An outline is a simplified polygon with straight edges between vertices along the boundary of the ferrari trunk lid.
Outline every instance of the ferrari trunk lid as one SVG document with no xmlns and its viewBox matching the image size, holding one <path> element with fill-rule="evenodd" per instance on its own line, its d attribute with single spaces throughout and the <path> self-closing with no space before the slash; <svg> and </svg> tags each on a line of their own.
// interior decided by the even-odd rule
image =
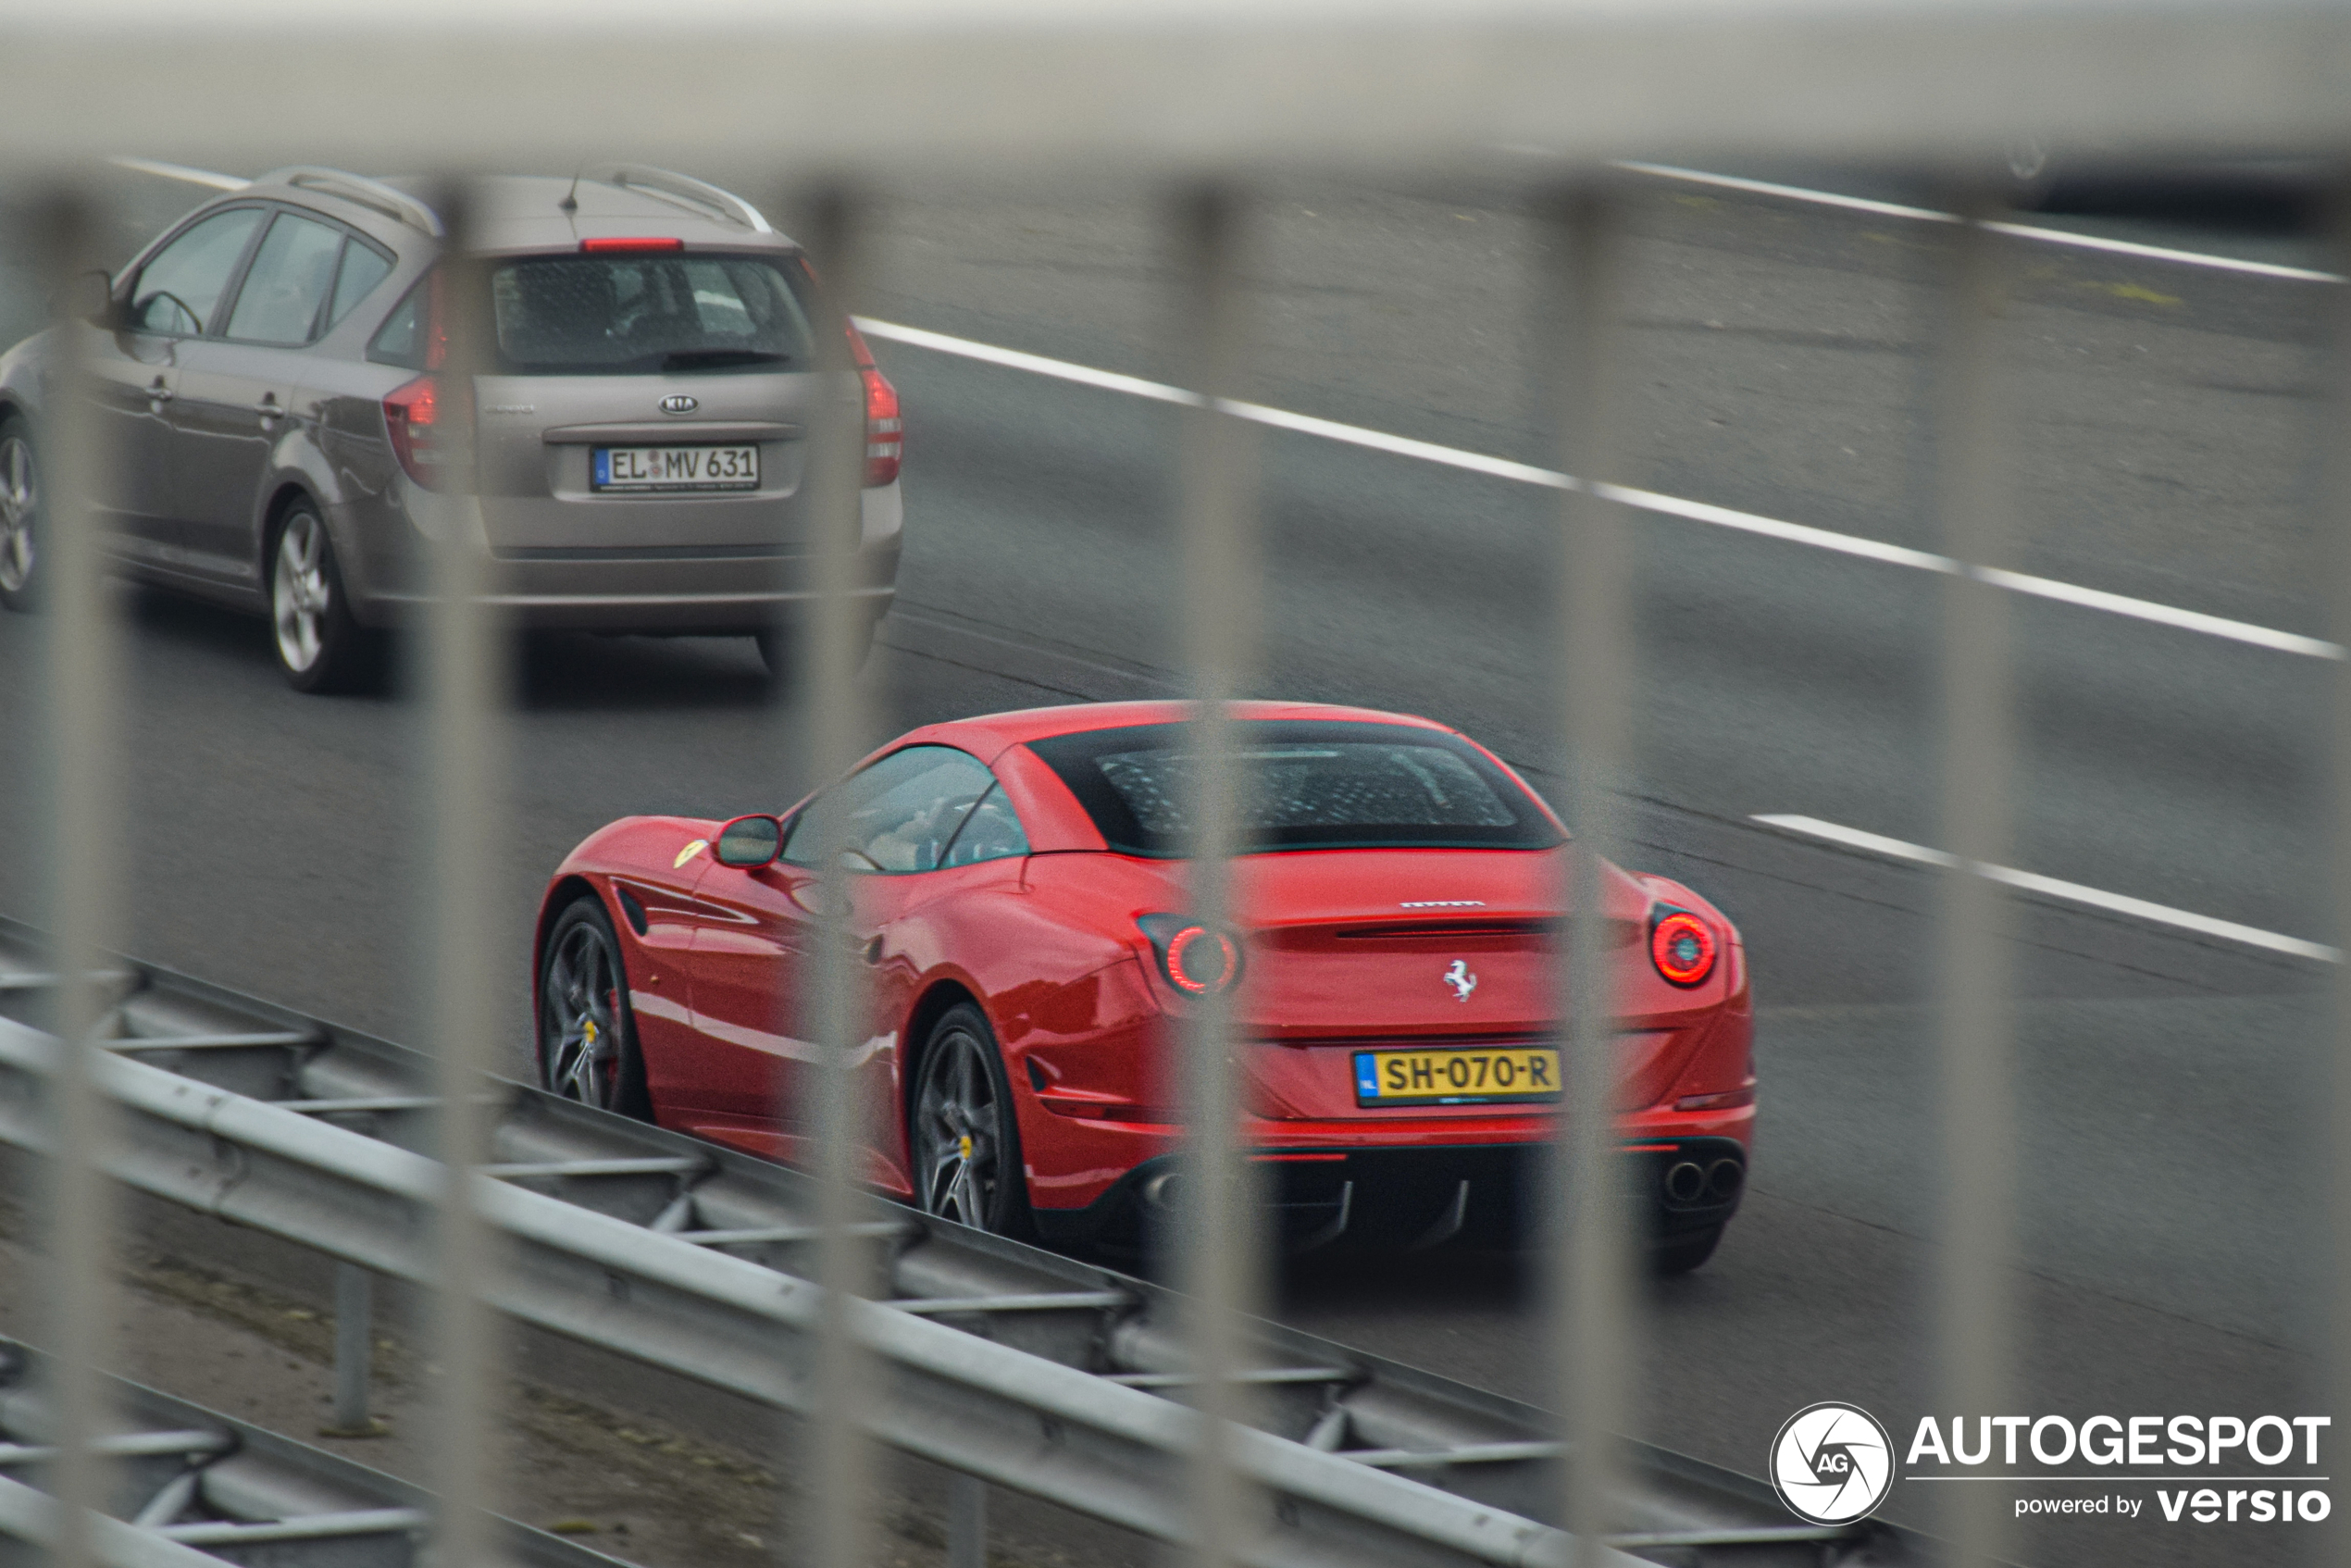
<svg viewBox="0 0 2351 1568">
<path fill-rule="evenodd" d="M 1255 1038 L 1298 1041 L 1391 1037 L 1502 1038 L 1540 1033 L 1556 1014 L 1564 865 L 1557 851 L 1366 850 L 1250 855 L 1234 862 L 1238 903 L 1249 931 L 1247 972 L 1238 1002 Z M 1636 941 L 1648 898 L 1637 883 L 1611 867 L 1607 908 L 1615 942 Z"/>
</svg>

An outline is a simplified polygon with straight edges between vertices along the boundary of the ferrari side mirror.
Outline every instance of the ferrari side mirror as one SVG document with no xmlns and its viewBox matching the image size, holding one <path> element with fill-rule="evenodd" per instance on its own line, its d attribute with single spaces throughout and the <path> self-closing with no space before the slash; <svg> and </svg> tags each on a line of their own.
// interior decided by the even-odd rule
<svg viewBox="0 0 2351 1568">
<path fill-rule="evenodd" d="M 773 863 L 781 848 L 782 829 L 779 820 L 772 815 L 758 814 L 742 816 L 723 825 L 715 840 L 713 855 L 722 865 L 743 868 L 755 868 Z"/>
</svg>

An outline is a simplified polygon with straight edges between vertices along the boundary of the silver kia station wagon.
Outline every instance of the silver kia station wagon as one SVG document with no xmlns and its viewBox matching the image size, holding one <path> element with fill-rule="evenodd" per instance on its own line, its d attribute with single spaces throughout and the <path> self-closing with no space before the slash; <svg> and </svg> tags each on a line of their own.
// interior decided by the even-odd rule
<svg viewBox="0 0 2351 1568">
<path fill-rule="evenodd" d="M 618 165 L 568 178 L 492 177 L 468 188 L 479 268 L 441 269 L 446 230 L 417 185 L 312 168 L 281 168 L 204 205 L 154 242 L 68 319 L 0 355 L 0 604 L 29 609 L 40 595 L 44 370 L 70 352 L 86 356 L 107 458 L 93 509 L 112 560 L 128 576 L 267 616 L 286 678 L 305 691 L 343 688 L 373 678 L 381 635 L 427 593 L 421 539 L 451 518 L 483 530 L 495 572 L 494 600 L 516 626 L 631 633 L 755 636 L 771 672 L 781 670 L 779 633 L 811 592 L 808 459 L 820 412 L 865 422 L 858 582 L 866 635 L 891 604 L 902 535 L 899 399 L 846 317 L 827 303 L 801 249 L 739 196 L 670 171 Z M 439 373 L 454 277 L 487 278 L 490 333 L 469 397 Z M 852 358 L 823 353 L 825 333 L 845 333 Z"/>
</svg>

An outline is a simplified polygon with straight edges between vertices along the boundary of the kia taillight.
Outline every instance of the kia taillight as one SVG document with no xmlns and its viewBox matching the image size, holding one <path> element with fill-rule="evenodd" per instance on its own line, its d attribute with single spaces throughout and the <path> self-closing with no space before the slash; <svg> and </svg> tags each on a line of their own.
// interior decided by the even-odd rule
<svg viewBox="0 0 2351 1568">
<path fill-rule="evenodd" d="M 893 386 L 878 369 L 870 350 L 853 324 L 847 326 L 848 339 L 863 386 L 865 425 L 865 487 L 885 487 L 898 479 L 902 458 L 903 427 L 899 397 Z"/>
<path fill-rule="evenodd" d="M 684 249 L 681 238 L 664 236 L 612 236 L 582 239 L 579 245 L 580 252 L 589 254 L 663 252 L 678 251 Z"/>
<path fill-rule="evenodd" d="M 456 463 L 465 440 L 469 401 L 460 392 L 453 393 L 438 377 L 427 374 L 404 384 L 382 398 L 388 437 L 402 468 L 417 484 L 434 491 L 454 488 Z"/>
</svg>

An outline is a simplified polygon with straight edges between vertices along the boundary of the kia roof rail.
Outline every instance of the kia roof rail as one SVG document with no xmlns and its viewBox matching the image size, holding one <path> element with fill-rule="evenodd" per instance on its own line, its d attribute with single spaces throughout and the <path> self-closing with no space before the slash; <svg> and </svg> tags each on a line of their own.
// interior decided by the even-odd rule
<svg viewBox="0 0 2351 1568">
<path fill-rule="evenodd" d="M 591 167 L 581 170 L 579 178 L 625 189 L 632 189 L 718 214 L 723 219 L 742 224 L 755 233 L 775 232 L 762 214 L 747 201 L 716 186 L 686 175 L 649 166 L 624 163 Z"/>
<path fill-rule="evenodd" d="M 438 239 L 446 237 L 446 230 L 438 216 L 420 200 L 383 181 L 329 168 L 315 166 L 290 166 L 267 172 L 252 182 L 256 186 L 282 184 L 337 196 L 379 212 Z"/>
</svg>

